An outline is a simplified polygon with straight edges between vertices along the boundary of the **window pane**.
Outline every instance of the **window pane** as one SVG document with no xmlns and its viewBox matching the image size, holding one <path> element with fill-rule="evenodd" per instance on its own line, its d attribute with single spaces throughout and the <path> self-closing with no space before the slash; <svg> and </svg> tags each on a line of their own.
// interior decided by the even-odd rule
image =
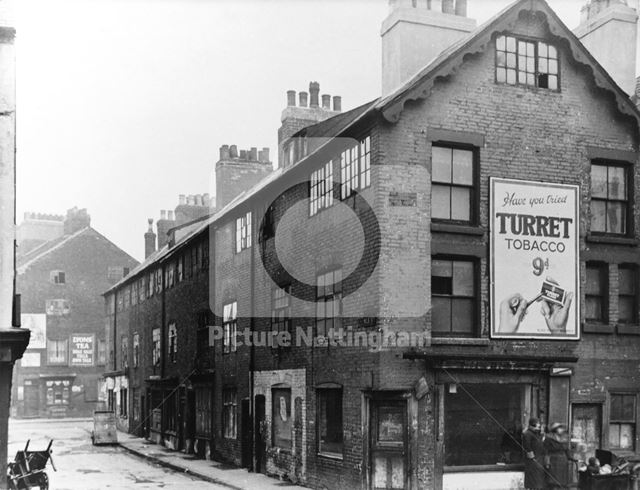
<svg viewBox="0 0 640 490">
<path fill-rule="evenodd" d="M 451 219 L 455 220 L 470 221 L 470 205 L 471 191 L 469 188 L 451 187 Z"/>
<path fill-rule="evenodd" d="M 438 182 L 451 183 L 451 170 L 452 150 L 449 148 L 434 146 L 432 148 L 432 182 Z"/>
<path fill-rule="evenodd" d="M 540 57 L 547 57 L 547 44 L 542 42 L 539 42 L 538 45 L 538 53 Z"/>
<path fill-rule="evenodd" d="M 506 40 L 505 36 L 499 36 L 496 41 L 496 46 L 498 50 L 505 50 L 506 46 Z"/>
<path fill-rule="evenodd" d="M 608 195 L 609 199 L 615 199 L 626 200 L 626 181 L 625 177 L 626 173 L 624 167 L 618 167 L 610 166 L 608 169 Z"/>
<path fill-rule="evenodd" d="M 532 73 L 536 72 L 535 71 L 535 58 L 531 57 L 530 57 L 528 58 L 527 59 L 526 68 L 527 72 Z"/>
<path fill-rule="evenodd" d="M 450 188 L 446 186 L 434 185 L 432 187 L 432 218 L 451 219 L 450 200 Z"/>
<path fill-rule="evenodd" d="M 507 66 L 510 68 L 514 68 L 517 66 L 516 63 L 516 55 L 512 53 L 508 53 L 507 56 L 506 61 L 507 59 Z"/>
<path fill-rule="evenodd" d="M 627 449 L 631 450 L 634 448 L 635 430 L 635 424 L 620 424 L 620 442 L 619 447 L 622 449 Z"/>
<path fill-rule="evenodd" d="M 602 313 L 602 299 L 598 297 L 586 297 L 586 309 L 585 313 L 588 320 L 600 320 L 603 318 Z"/>
<path fill-rule="evenodd" d="M 619 322 L 630 323 L 634 322 L 635 318 L 634 305 L 635 302 L 633 297 L 625 297 L 619 297 Z"/>
<path fill-rule="evenodd" d="M 623 267 L 619 267 L 619 294 L 627 294 L 631 295 L 635 294 L 636 276 L 636 272 L 635 268 Z"/>
<path fill-rule="evenodd" d="M 496 72 L 496 76 L 497 82 L 502 83 L 504 83 L 506 80 L 506 69 L 498 68 Z"/>
<path fill-rule="evenodd" d="M 449 332 L 451 329 L 451 300 L 447 298 L 436 297 L 432 297 L 432 332 Z"/>
<path fill-rule="evenodd" d="M 606 231 L 606 201 L 598 201 L 592 200 L 590 205 L 591 213 L 591 225 L 590 227 L 591 231 L 602 232 Z"/>
<path fill-rule="evenodd" d="M 614 448 L 620 448 L 620 424 L 610 424 L 609 429 L 609 445 Z"/>
<path fill-rule="evenodd" d="M 604 289 L 602 284 L 603 280 L 604 273 L 602 271 L 603 268 L 596 265 L 595 266 L 587 266 L 586 271 L 587 276 L 586 287 L 586 291 L 585 291 L 587 295 L 598 295 L 602 294 Z"/>
<path fill-rule="evenodd" d="M 549 61 L 549 73 L 552 74 L 557 74 L 558 72 L 558 64 L 557 60 L 551 59 Z"/>
<path fill-rule="evenodd" d="M 635 395 L 624 395 L 620 398 L 622 398 L 622 412 L 620 420 L 631 421 L 635 421 Z"/>
<path fill-rule="evenodd" d="M 551 45 L 549 45 L 548 48 L 548 54 L 549 58 L 557 58 L 557 51 L 555 47 Z"/>
<path fill-rule="evenodd" d="M 473 152 L 469 150 L 453 149 L 453 183 L 465 185 L 473 185 Z"/>
<path fill-rule="evenodd" d="M 610 233 L 624 234 L 626 230 L 626 207 L 624 203 L 618 202 L 613 202 L 609 201 L 607 204 L 607 224 L 606 231 Z"/>
<path fill-rule="evenodd" d="M 504 52 L 498 51 L 496 56 L 496 60 L 497 66 L 499 66 L 501 67 L 506 65 L 506 55 Z"/>
<path fill-rule="evenodd" d="M 518 74 L 518 83 L 522 84 L 526 84 L 527 79 L 527 75 L 526 72 L 522 71 L 519 71 Z"/>
<path fill-rule="evenodd" d="M 456 298 L 452 300 L 452 332 L 465 333 L 469 334 L 473 332 L 474 306 L 474 301 L 471 299 L 460 299 Z"/>
<path fill-rule="evenodd" d="M 506 44 L 507 50 L 511 52 L 515 52 L 516 46 L 516 39 L 513 37 L 507 37 L 506 40 L 507 41 Z"/>
<path fill-rule="evenodd" d="M 553 90 L 557 90 L 558 88 L 558 81 L 557 76 L 553 75 L 550 75 L 548 78 L 548 88 Z"/>
<path fill-rule="evenodd" d="M 538 71 L 541 73 L 547 73 L 548 71 L 548 69 L 547 60 L 543 58 L 539 60 Z"/>
<path fill-rule="evenodd" d="M 591 195 L 594 197 L 607 198 L 607 166 L 595 165 L 595 164 L 591 166 Z"/>
<path fill-rule="evenodd" d="M 445 260 L 433 260 L 431 265 L 432 269 L 432 276 L 448 277 L 452 277 L 453 274 L 452 269 L 452 262 Z"/>
<path fill-rule="evenodd" d="M 453 295 L 458 296 L 467 296 L 472 297 L 474 294 L 474 264 L 471 262 L 465 262 L 457 261 L 453 263 Z"/>
<path fill-rule="evenodd" d="M 515 84 L 516 82 L 516 71 L 513 69 L 508 69 L 507 72 L 507 83 L 510 84 Z"/>
</svg>

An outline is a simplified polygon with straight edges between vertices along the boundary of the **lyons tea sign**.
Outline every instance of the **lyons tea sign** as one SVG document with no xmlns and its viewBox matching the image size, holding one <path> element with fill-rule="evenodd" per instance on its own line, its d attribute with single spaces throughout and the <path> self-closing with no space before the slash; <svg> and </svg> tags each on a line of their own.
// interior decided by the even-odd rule
<svg viewBox="0 0 640 490">
<path fill-rule="evenodd" d="M 579 191 L 578 186 L 493 178 L 490 182 L 491 192 L 490 226 L 491 252 L 491 333 L 493 338 L 530 338 L 570 340 L 579 338 L 579 279 L 578 228 L 579 224 L 578 203 Z"/>
<path fill-rule="evenodd" d="M 94 366 L 94 334 L 71 334 L 70 351 L 71 366 Z"/>
</svg>

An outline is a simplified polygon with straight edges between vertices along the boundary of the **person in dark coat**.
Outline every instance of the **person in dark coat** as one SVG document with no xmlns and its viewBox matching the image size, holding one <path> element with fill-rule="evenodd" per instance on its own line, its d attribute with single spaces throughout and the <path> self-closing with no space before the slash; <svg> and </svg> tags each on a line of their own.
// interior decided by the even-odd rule
<svg viewBox="0 0 640 490">
<path fill-rule="evenodd" d="M 544 466 L 544 449 L 542 428 L 539 419 L 532 417 L 529 421 L 529 425 L 522 435 L 522 444 L 525 454 L 525 473 L 524 482 L 526 490 L 542 490 L 546 489 L 546 474 Z"/>
<path fill-rule="evenodd" d="M 569 464 L 570 461 L 575 461 L 571 452 L 565 426 L 559 423 L 555 423 L 551 425 L 549 436 L 544 439 L 543 445 L 545 452 L 545 467 L 547 471 L 547 483 L 549 489 L 558 490 L 563 490 L 568 489 L 571 482 L 571 474 Z"/>
</svg>

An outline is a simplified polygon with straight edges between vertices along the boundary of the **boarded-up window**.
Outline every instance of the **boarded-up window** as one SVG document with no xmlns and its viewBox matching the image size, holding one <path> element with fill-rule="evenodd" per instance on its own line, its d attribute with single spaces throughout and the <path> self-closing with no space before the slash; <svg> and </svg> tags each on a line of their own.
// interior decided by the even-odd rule
<svg viewBox="0 0 640 490">
<path fill-rule="evenodd" d="M 195 394 L 196 402 L 196 417 L 195 422 L 196 436 L 207 438 L 211 438 L 211 389 L 208 387 L 203 387 L 201 388 L 196 388 Z"/>
<path fill-rule="evenodd" d="M 609 421 L 609 445 L 611 449 L 634 450 L 635 444 L 636 422 L 636 394 L 611 394 L 610 400 Z"/>
</svg>

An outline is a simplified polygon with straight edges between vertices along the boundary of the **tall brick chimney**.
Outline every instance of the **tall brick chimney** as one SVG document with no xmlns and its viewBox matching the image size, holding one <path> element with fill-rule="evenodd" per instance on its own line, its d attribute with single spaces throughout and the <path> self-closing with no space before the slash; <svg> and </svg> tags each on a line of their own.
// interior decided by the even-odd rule
<svg viewBox="0 0 640 490">
<path fill-rule="evenodd" d="M 635 83 L 638 13 L 623 0 L 589 0 L 581 10 L 581 21 L 574 33 L 596 59 L 607 71 L 618 85 L 630 96 L 635 94 Z"/>
<path fill-rule="evenodd" d="M 145 244 L 145 259 L 147 258 L 156 251 L 156 235 L 153 230 L 153 219 L 149 217 L 148 222 L 148 229 L 144 236 Z"/>
<path fill-rule="evenodd" d="M 299 106 L 295 105 L 296 97 L 296 92 L 292 90 L 287 91 L 287 104 L 281 115 L 281 125 L 278 131 L 278 158 L 279 166 L 286 166 L 294 163 L 285 158 L 285 147 L 288 143 L 290 137 L 305 127 L 327 119 L 340 113 L 342 109 L 342 101 L 340 96 L 333 96 L 333 111 L 330 105 L 331 96 L 326 94 L 322 96 L 322 104 L 320 104 L 320 86 L 318 82 L 310 82 L 308 95 L 310 99 L 307 99 L 307 92 L 303 91 L 299 92 Z"/>
<path fill-rule="evenodd" d="M 220 149 L 219 159 L 215 166 L 216 184 L 216 209 L 220 210 L 241 193 L 252 187 L 273 171 L 269 148 L 258 150 L 255 146 L 248 150 L 242 150 L 238 153 L 236 145 L 222 145 Z"/>
<path fill-rule="evenodd" d="M 389 0 L 389 15 L 383 22 L 381 31 L 382 43 L 382 96 L 388 95 L 408 80 L 444 50 L 476 28 L 476 21 L 467 17 L 467 0 Z"/>
<path fill-rule="evenodd" d="M 66 217 L 64 221 L 64 234 L 69 235 L 74 233 L 82 229 L 90 226 L 90 216 L 85 208 L 81 209 L 75 207 L 68 210 Z"/>
</svg>

